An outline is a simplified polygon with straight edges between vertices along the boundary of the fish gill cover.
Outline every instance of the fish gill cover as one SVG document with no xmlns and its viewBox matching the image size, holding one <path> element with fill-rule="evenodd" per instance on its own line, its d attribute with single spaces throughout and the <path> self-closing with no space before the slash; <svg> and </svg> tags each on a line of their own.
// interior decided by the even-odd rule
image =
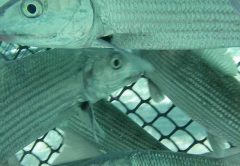
<svg viewBox="0 0 240 166">
<path fill-rule="evenodd" d="M 211 147 L 207 138 L 207 134 L 204 128 L 199 124 L 193 120 L 185 113 L 180 109 L 174 105 L 170 99 L 165 96 L 161 102 L 154 102 L 151 98 L 147 86 L 147 77 L 143 77 L 135 83 L 125 87 L 113 93 L 108 99 L 110 102 L 151 135 L 158 141 L 174 152 L 181 152 L 193 154 L 203 154 L 212 151 Z M 44 135 L 17 153 L 16 156 L 23 166 L 44 166 L 51 165 L 53 162 L 62 152 L 64 143 L 64 132 L 60 129 L 56 128 Z M 37 52 L 45 50 L 32 47 L 28 47 L 11 44 L 1 43 L 0 52 L 7 60 L 16 59 L 31 55 Z M 231 54 L 238 55 L 240 50 L 235 48 L 231 49 L 230 48 Z M 239 56 L 235 56 L 236 62 L 240 62 Z M 224 148 L 229 148 L 231 144 L 226 144 Z"/>
</svg>

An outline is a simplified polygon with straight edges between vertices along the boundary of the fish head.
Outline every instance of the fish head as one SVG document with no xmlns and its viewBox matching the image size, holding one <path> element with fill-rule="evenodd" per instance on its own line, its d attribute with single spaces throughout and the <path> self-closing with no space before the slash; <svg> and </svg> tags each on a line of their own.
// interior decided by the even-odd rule
<svg viewBox="0 0 240 166">
<path fill-rule="evenodd" d="M 87 97 L 89 101 L 95 102 L 100 99 L 105 98 L 115 91 L 125 86 L 135 82 L 141 77 L 144 72 L 150 72 L 154 70 L 153 66 L 148 62 L 142 59 L 138 56 L 133 54 L 125 54 L 120 52 L 113 49 L 99 49 L 98 54 L 101 54 L 101 56 L 97 56 L 92 62 L 85 63 L 88 64 L 84 71 L 84 86 L 86 91 Z M 108 51 L 106 56 L 106 50 Z"/>
<path fill-rule="evenodd" d="M 19 44 L 40 47 L 70 47 L 80 47 L 88 44 L 89 34 L 92 28 L 93 20 L 93 12 L 91 4 L 89 0 L 26 0 L 16 1 L 15 3 L 9 4 L 9 2 L 14 0 L 3 0 L 0 4 L 0 40 Z"/>
</svg>

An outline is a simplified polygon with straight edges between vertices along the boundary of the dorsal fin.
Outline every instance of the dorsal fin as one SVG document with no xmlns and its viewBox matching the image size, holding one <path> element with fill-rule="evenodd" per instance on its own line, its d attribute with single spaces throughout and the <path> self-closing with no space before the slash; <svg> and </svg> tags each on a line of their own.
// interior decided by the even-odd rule
<svg viewBox="0 0 240 166">
<path fill-rule="evenodd" d="M 194 51 L 195 52 L 209 64 L 212 68 L 221 73 L 225 75 L 232 76 L 236 76 L 237 74 L 237 66 L 234 61 L 232 55 L 231 57 L 229 50 L 228 52 L 228 48 L 222 48 L 218 49 L 210 49 Z"/>
</svg>

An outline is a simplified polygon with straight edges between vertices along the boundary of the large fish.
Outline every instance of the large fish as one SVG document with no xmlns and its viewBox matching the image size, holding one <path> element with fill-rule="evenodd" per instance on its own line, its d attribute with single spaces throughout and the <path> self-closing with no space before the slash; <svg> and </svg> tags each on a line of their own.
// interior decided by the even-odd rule
<svg viewBox="0 0 240 166">
<path fill-rule="evenodd" d="M 55 47 L 76 48 L 93 46 L 96 47 L 105 47 L 95 39 L 108 36 L 112 38 L 112 42 L 122 48 L 155 49 L 183 49 L 223 47 L 236 46 L 240 46 L 240 17 L 238 3 L 234 0 L 167 0 L 105 0 L 53 0 L 49 1 L 43 0 L 22 0 L 17 2 L 13 0 L 5 0 L 0 2 L 0 27 L 0 39 L 10 42 L 41 47 Z"/>
<path fill-rule="evenodd" d="M 224 158 L 213 158 L 204 156 L 181 153 L 160 151 L 136 151 L 134 152 L 125 152 L 114 154 L 103 155 L 93 159 L 89 159 L 84 161 L 83 160 L 56 165 L 57 166 L 96 166 L 94 165 L 103 166 L 110 166 L 108 165 L 115 166 L 194 166 L 230 166 L 239 166 L 239 162 L 238 164 L 237 159 L 239 156 L 239 154 Z"/>
<path fill-rule="evenodd" d="M 94 50 L 82 49 L 73 50 L 65 49 L 55 49 L 48 51 L 39 53 L 14 61 L 1 61 L 0 64 L 0 150 L 0 161 L 4 160 L 48 131 L 75 113 L 71 107 L 77 106 L 76 103 L 86 101 L 93 103 L 108 96 L 109 94 L 125 85 L 133 82 L 140 76 L 142 72 L 154 69 L 151 65 L 137 57 L 127 55 L 117 52 L 112 49 L 92 49 Z"/>
<path fill-rule="evenodd" d="M 169 150 L 159 142 L 140 127 L 114 106 L 108 102 L 103 100 L 96 103 L 93 108 L 95 113 L 96 120 L 102 129 L 104 134 L 98 130 L 96 132 L 96 136 L 99 138 L 97 143 L 92 133 L 91 121 L 89 117 L 89 114 L 77 108 L 76 114 L 71 117 L 65 124 L 62 124 L 58 127 L 64 131 L 64 144 L 63 151 L 59 154 L 58 158 L 54 162 L 54 164 L 77 160 L 84 159 L 100 155 L 106 153 L 118 152 L 138 150 Z"/>
<path fill-rule="evenodd" d="M 226 139 L 236 146 L 240 146 L 240 82 L 233 76 L 237 74 L 236 66 L 228 53 L 227 49 L 212 49 L 208 50 L 182 51 L 142 51 L 141 53 L 145 59 L 149 61 L 156 69 L 154 73 L 149 73 L 148 75 L 150 79 L 150 91 L 154 99 L 156 99 L 163 95 L 157 95 L 156 92 L 167 95 L 176 105 L 201 124 L 212 134 Z"/>
</svg>

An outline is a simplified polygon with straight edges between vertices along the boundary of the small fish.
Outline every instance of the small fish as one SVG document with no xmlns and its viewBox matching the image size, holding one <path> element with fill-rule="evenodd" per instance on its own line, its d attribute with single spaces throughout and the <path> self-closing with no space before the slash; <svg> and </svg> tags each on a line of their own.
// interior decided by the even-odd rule
<svg viewBox="0 0 240 166">
<path fill-rule="evenodd" d="M 76 107 L 78 102 L 88 101 L 92 103 L 106 97 L 114 91 L 126 85 L 136 81 L 144 71 L 154 70 L 152 66 L 137 56 L 127 56 L 112 49 L 78 49 L 74 50 L 68 49 L 54 49 L 48 51 L 42 52 L 14 61 L 0 61 L 0 136 L 0 161 L 6 159 L 48 131 L 55 127 L 74 113 L 72 107 Z"/>
<path fill-rule="evenodd" d="M 76 108 L 78 111 L 64 124 L 59 125 L 58 128 L 64 131 L 64 143 L 63 150 L 52 164 L 58 164 L 78 160 L 94 157 L 103 154 L 107 153 L 127 151 L 138 150 L 169 150 L 159 142 L 119 110 L 114 106 L 107 101 L 101 100 L 93 105 L 93 109 L 95 113 L 96 120 L 104 132 L 104 136 L 101 131 L 95 131 L 99 141 L 97 143 L 92 135 L 91 120 L 89 117 L 89 114 Z"/>
<path fill-rule="evenodd" d="M 21 0 L 6 10 L 0 20 L 0 39 L 7 39 L 9 42 L 39 47 L 62 48 L 106 47 L 96 40 L 103 37 L 108 37 L 112 39 L 111 42 L 122 48 L 139 49 L 182 49 L 213 48 L 240 46 L 240 16 L 228 0 L 188 0 L 184 1 L 168 0 L 123 0 L 119 2 L 119 0 L 80 0 L 60 0 L 53 0 L 49 1 L 43 0 Z"/>
<path fill-rule="evenodd" d="M 147 74 L 148 76 L 155 85 L 158 86 L 161 91 L 155 93 L 165 94 L 167 96 L 180 108 L 188 114 L 188 115 L 201 124 L 212 134 L 226 139 L 235 146 L 240 146 L 240 82 L 235 77 L 237 74 L 237 70 L 232 58 L 229 55 L 227 49 L 211 49 L 209 50 L 175 51 L 142 51 L 141 53 L 143 58 L 149 61 L 155 68 L 155 72 Z M 154 96 L 162 96 L 160 95 L 151 95 Z"/>
<path fill-rule="evenodd" d="M 239 166 L 239 162 L 236 162 L 236 158 L 239 158 L 239 154 L 224 158 L 215 158 L 197 155 L 193 155 L 184 153 L 176 152 L 155 151 L 151 151 L 149 150 L 147 151 L 140 151 L 126 152 L 116 153 L 104 155 L 91 159 L 66 163 L 57 165 L 55 166 L 96 166 L 94 165 L 103 166 L 110 166 L 108 165 L 115 166 L 194 166 L 230 166 Z"/>
</svg>

